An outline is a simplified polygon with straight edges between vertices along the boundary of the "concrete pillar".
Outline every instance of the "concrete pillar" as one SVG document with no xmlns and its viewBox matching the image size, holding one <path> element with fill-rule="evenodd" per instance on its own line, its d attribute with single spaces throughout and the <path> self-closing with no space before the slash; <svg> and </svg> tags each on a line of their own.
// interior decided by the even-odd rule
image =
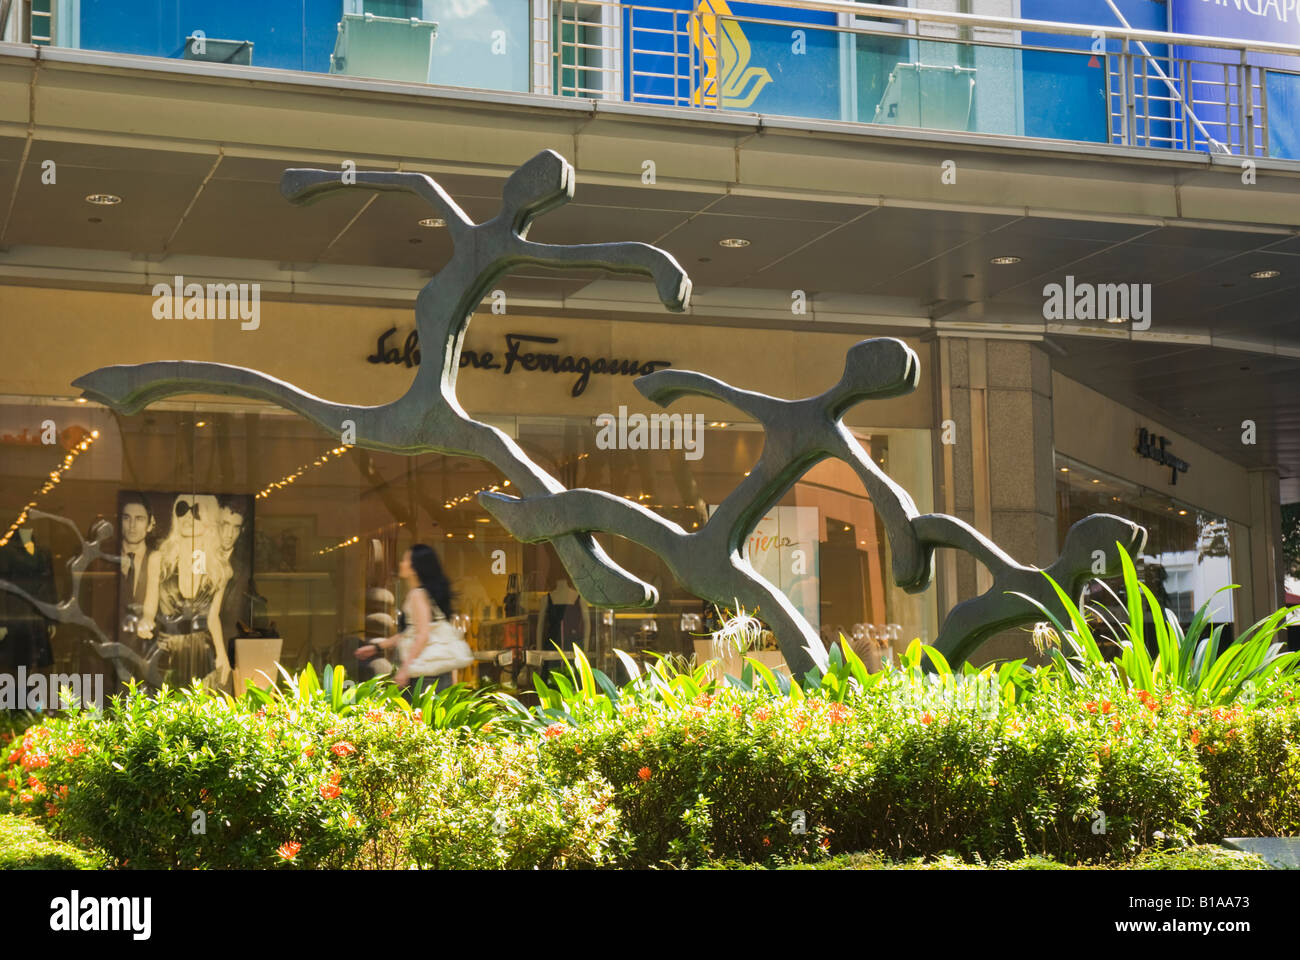
<svg viewBox="0 0 1300 960">
<path fill-rule="evenodd" d="M 1277 467 L 1265 467 L 1248 470 L 1251 516 L 1249 543 L 1249 570 L 1234 569 L 1234 577 L 1243 587 L 1241 600 L 1249 603 L 1252 608 L 1243 625 L 1248 626 L 1277 610 L 1283 604 L 1283 578 L 1281 547 L 1281 512 L 1280 475 Z"/>
<path fill-rule="evenodd" d="M 1041 346 L 1031 341 L 940 337 L 934 344 L 936 408 L 950 425 L 951 444 L 945 444 L 943 423 L 936 433 L 936 508 L 970 523 L 1021 562 L 1044 566 L 1056 558 L 1058 550 L 1056 521 L 1051 362 Z M 936 562 L 940 619 L 958 602 L 986 592 L 993 585 L 988 570 L 963 553 L 942 548 Z M 988 641 L 975 657 L 976 663 L 998 658 L 1033 656 L 1026 631 L 1009 631 Z"/>
</svg>

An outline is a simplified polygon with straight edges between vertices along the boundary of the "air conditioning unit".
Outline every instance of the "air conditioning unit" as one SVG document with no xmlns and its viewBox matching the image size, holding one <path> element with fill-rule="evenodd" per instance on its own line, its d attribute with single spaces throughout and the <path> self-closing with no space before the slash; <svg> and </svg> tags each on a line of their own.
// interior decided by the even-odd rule
<svg viewBox="0 0 1300 960">
<path fill-rule="evenodd" d="M 972 121 L 976 69 L 958 66 L 932 66 L 915 63 L 898 63 L 890 75 L 888 85 L 875 112 L 874 123 L 930 129 L 968 130 Z"/>
</svg>

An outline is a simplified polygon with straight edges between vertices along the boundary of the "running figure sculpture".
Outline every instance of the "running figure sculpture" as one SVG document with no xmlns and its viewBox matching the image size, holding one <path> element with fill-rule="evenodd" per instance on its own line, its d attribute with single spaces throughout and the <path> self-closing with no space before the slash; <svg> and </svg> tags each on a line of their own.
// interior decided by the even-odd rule
<svg viewBox="0 0 1300 960">
<path fill-rule="evenodd" d="M 412 455 L 437 453 L 478 458 L 490 462 L 509 479 L 513 488 L 532 496 L 561 491 L 564 486 L 530 460 L 518 444 L 501 430 L 468 417 L 455 393 L 463 339 L 472 314 L 497 279 L 516 266 L 533 265 L 565 269 L 601 268 L 650 276 L 665 307 L 680 312 L 688 306 L 692 283 L 677 262 L 664 251 L 643 243 L 548 245 L 526 239 L 533 219 L 573 199 L 575 182 L 573 166 L 549 149 L 535 156 L 508 177 L 497 217 L 476 225 L 430 176 L 412 172 L 351 171 L 349 184 L 340 170 L 288 169 L 281 178 L 281 193 L 292 203 L 307 204 L 333 193 L 359 189 L 415 193 L 444 219 L 454 245 L 453 257 L 422 289 L 415 303 L 416 324 L 423 360 L 407 393 L 393 402 L 377 406 L 355 406 L 329 402 L 259 371 L 212 362 L 170 361 L 104 367 L 73 381 L 90 398 L 130 415 L 167 396 L 199 392 L 265 399 L 298 413 L 337 436 L 353 424 L 357 446 Z M 591 605 L 605 607 L 649 606 L 658 601 L 655 589 L 616 565 L 589 535 L 580 533 L 557 538 L 554 545 L 578 590 Z"/>
<path fill-rule="evenodd" d="M 1059 598 L 1039 569 L 1019 564 L 963 521 L 946 515 L 919 515 L 911 497 L 881 470 L 841 420 L 846 412 L 861 401 L 902 395 L 917 388 L 920 367 L 916 354 L 900 340 L 883 338 L 860 342 L 849 349 L 842 379 L 823 394 L 792 402 L 738 389 L 706 375 L 686 370 L 663 370 L 638 378 L 635 385 L 648 399 L 665 406 L 682 396 L 699 395 L 723 401 L 754 418 L 766 432 L 762 454 L 750 473 L 697 531 L 691 532 L 633 502 L 598 490 L 574 490 L 546 496 L 517 499 L 498 493 L 480 492 L 479 501 L 519 540 L 534 542 L 577 531 L 608 532 L 636 542 L 662 558 L 681 584 L 697 595 L 721 604 L 732 598 L 761 616 L 774 630 L 790 670 L 798 678 L 815 664 L 824 669 L 827 655 L 815 630 L 780 590 L 761 577 L 743 554 L 743 545 L 759 521 L 814 464 L 829 457 L 845 462 L 857 472 L 883 522 L 892 553 L 893 580 L 909 593 L 924 589 L 933 577 L 933 550 L 940 545 L 965 550 L 994 573 L 994 586 L 985 594 L 957 605 L 943 626 L 935 646 L 955 665 L 1000 630 L 1041 619 L 1043 613 L 1017 593 L 1032 597 L 1064 619 Z M 1108 515 L 1092 515 L 1071 528 L 1063 555 L 1046 571 L 1072 596 L 1078 598 L 1090 576 L 1119 572 L 1117 541 L 1130 550 L 1142 548 L 1146 531 L 1131 522 Z"/>
<path fill-rule="evenodd" d="M 635 503 L 602 491 L 582 489 L 522 500 L 487 492 L 478 494 L 481 503 L 518 539 L 530 543 L 580 531 L 608 532 L 641 544 L 662 558 L 677 580 L 694 594 L 716 603 L 737 602 L 760 615 L 773 630 L 794 676 L 801 676 L 815 665 L 826 666 L 826 653 L 818 634 L 780 590 L 759 575 L 743 552 L 744 543 L 760 520 L 813 465 L 826 458 L 840 459 L 854 468 L 881 516 L 893 550 L 893 579 L 905 589 L 922 590 L 930 581 L 932 562 L 909 523 L 918 513 L 910 495 L 885 474 L 842 422 L 845 412 L 865 400 L 898 396 L 916 389 L 920 366 L 915 352 L 895 338 L 860 341 L 849 350 L 840 382 L 818 396 L 791 402 L 739 389 L 704 374 L 685 370 L 661 370 L 638 378 L 634 384 L 649 400 L 664 406 L 683 396 L 705 396 L 728 403 L 760 423 L 766 434 L 761 456 L 742 483 L 727 497 L 698 531 L 691 532 Z"/>
</svg>

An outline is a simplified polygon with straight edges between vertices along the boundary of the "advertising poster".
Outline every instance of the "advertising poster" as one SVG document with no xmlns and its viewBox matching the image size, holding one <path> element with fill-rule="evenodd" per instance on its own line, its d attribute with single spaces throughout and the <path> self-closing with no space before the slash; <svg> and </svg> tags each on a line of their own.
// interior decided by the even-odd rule
<svg viewBox="0 0 1300 960">
<path fill-rule="evenodd" d="M 119 639 L 145 656 L 157 645 L 164 650 L 160 668 L 172 684 L 187 684 L 194 679 L 212 679 L 217 686 L 229 678 L 219 669 L 232 663 L 230 652 L 239 622 L 249 623 L 252 568 L 252 496 L 128 491 L 119 491 L 119 595 L 117 625 Z"/>
</svg>

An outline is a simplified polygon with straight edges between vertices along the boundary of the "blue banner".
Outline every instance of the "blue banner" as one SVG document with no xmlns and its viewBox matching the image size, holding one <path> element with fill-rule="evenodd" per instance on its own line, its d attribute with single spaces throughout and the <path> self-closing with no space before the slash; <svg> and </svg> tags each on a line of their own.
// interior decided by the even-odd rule
<svg viewBox="0 0 1300 960">
<path fill-rule="evenodd" d="M 1300 0 L 1170 0 L 1172 28 L 1175 32 L 1212 37 L 1300 44 Z M 1189 90 L 1184 99 L 1211 102 L 1198 104 L 1195 113 L 1216 140 L 1240 144 L 1239 113 L 1236 104 L 1237 65 L 1241 56 L 1233 50 L 1178 46 L 1173 55 L 1200 62 L 1189 65 Z M 1300 120 L 1291 109 L 1300 94 L 1300 70 L 1300 59 L 1289 57 L 1249 53 L 1248 63 L 1268 70 L 1261 80 L 1268 103 L 1269 156 L 1294 158 L 1300 148 Z"/>
</svg>

